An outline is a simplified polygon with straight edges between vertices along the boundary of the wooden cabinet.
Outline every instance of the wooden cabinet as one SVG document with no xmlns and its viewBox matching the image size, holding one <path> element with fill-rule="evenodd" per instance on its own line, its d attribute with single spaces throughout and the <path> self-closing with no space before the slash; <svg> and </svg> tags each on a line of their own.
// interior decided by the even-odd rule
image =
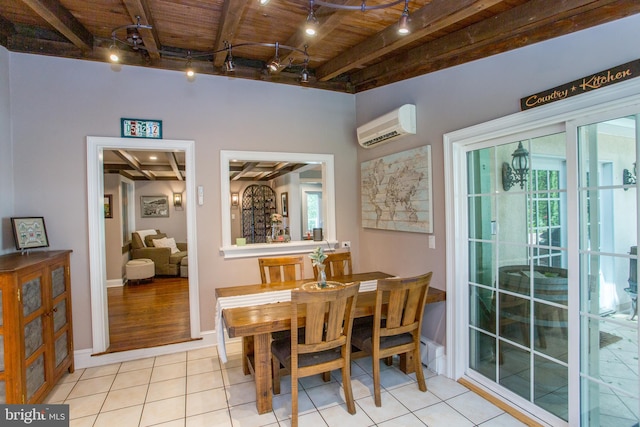
<svg viewBox="0 0 640 427">
<path fill-rule="evenodd" d="M 74 372 L 73 355 L 72 313 L 69 264 L 71 250 L 33 252 L 27 255 L 13 254 L 0 256 L 0 403 L 16 404 L 41 402 L 65 371 Z"/>
</svg>

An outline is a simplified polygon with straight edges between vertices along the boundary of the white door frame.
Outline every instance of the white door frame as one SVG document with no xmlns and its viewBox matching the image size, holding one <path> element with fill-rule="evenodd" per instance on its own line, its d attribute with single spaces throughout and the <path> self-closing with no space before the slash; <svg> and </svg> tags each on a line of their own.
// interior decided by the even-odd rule
<svg viewBox="0 0 640 427">
<path fill-rule="evenodd" d="M 91 301 L 93 354 L 105 352 L 109 345 L 109 331 L 107 301 L 105 244 L 103 212 L 103 149 L 110 149 L 184 151 L 186 168 L 185 205 L 187 221 L 187 239 L 189 246 L 189 294 L 191 339 L 200 338 L 199 294 L 197 254 L 195 167 L 195 142 L 186 140 L 159 140 L 87 136 L 87 175 L 89 243 Z"/>
</svg>

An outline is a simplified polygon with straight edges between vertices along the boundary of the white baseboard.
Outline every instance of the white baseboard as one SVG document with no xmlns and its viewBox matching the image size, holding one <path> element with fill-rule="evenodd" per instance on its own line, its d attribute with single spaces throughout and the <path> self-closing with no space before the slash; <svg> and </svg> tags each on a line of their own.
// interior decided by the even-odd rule
<svg viewBox="0 0 640 427">
<path fill-rule="evenodd" d="M 125 282 L 125 279 L 123 278 L 119 279 L 117 279 L 107 280 L 106 283 L 107 288 L 112 287 L 120 287 L 124 286 Z"/>
<path fill-rule="evenodd" d="M 197 340 L 181 343 L 149 348 L 127 351 L 111 353 L 94 356 L 92 349 L 83 349 L 74 351 L 74 363 L 76 369 L 81 369 L 117 363 L 174 353 L 193 350 L 217 345 L 216 336 L 215 331 L 206 331 L 201 333 L 201 340 Z"/>
</svg>

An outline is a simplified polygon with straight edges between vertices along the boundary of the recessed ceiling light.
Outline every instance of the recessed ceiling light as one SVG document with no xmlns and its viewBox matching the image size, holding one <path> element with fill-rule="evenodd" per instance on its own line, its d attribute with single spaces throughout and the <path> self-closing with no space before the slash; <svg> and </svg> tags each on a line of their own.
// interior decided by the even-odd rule
<svg viewBox="0 0 640 427">
<path fill-rule="evenodd" d="M 157 156 L 153 155 L 152 155 L 148 158 L 151 160 L 157 160 Z"/>
</svg>

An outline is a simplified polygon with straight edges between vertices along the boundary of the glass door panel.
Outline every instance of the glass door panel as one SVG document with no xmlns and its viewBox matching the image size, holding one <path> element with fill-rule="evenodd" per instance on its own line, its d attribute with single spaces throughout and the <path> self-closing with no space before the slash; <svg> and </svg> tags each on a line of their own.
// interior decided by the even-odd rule
<svg viewBox="0 0 640 427">
<path fill-rule="evenodd" d="M 567 234 L 565 136 L 563 132 L 501 144 L 467 153 L 469 278 L 469 367 L 487 379 L 564 420 L 568 420 L 568 279 L 566 245 Z"/>
<path fill-rule="evenodd" d="M 630 426 L 638 425 L 640 401 L 638 369 L 638 323 L 636 314 L 637 282 L 637 240 L 638 236 L 637 187 L 635 176 L 638 138 L 638 116 L 628 116 L 578 127 L 579 224 L 580 234 L 579 248 L 580 256 L 580 379 L 581 425 Z"/>
</svg>

